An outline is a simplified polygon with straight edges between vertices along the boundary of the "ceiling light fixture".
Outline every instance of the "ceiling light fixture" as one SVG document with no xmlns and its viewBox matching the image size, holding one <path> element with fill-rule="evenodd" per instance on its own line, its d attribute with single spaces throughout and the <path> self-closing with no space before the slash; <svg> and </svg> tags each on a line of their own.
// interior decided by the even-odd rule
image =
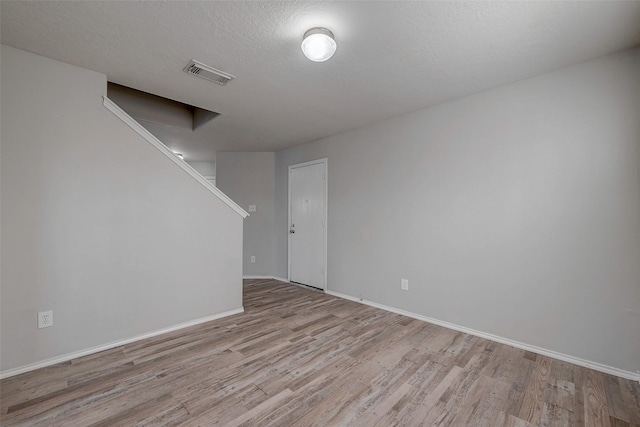
<svg viewBox="0 0 640 427">
<path fill-rule="evenodd" d="M 336 51 L 337 45 L 334 39 L 333 33 L 328 29 L 320 27 L 310 28 L 304 35 L 301 47 L 304 54 L 309 60 L 316 62 L 322 62 L 326 61 L 332 57 Z"/>
</svg>

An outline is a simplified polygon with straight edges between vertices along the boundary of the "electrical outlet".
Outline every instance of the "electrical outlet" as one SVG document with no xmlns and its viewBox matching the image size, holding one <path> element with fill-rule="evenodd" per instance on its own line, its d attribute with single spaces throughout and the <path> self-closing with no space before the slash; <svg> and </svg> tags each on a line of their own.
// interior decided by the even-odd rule
<svg viewBox="0 0 640 427">
<path fill-rule="evenodd" d="M 408 291 L 408 280 L 406 279 L 401 279 L 401 289 L 407 291 Z"/>
<path fill-rule="evenodd" d="M 256 258 L 255 256 L 251 256 L 251 263 L 255 263 L 256 262 Z"/>
<path fill-rule="evenodd" d="M 256 205 L 249 205 L 248 210 L 248 212 L 256 212 Z"/>
<path fill-rule="evenodd" d="M 44 328 L 53 326 L 53 312 L 51 311 L 47 311 L 43 312 L 39 312 L 38 315 L 38 328 Z"/>
</svg>

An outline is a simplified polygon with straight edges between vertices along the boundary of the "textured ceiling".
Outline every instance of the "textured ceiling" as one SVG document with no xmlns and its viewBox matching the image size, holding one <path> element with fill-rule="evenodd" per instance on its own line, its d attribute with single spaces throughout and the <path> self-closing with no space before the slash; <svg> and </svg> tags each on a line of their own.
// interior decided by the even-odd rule
<svg viewBox="0 0 640 427">
<path fill-rule="evenodd" d="M 194 2 L 92 1 L 76 2 L 1 2 L 1 43 L 106 74 L 110 81 L 223 114 L 195 133 L 193 141 L 185 141 L 180 131 L 164 142 L 182 150 L 190 161 L 212 159 L 215 151 L 272 151 L 349 130 L 369 123 L 433 105 L 640 44 L 640 2 Z M 334 32 L 339 47 L 335 56 L 325 63 L 314 63 L 305 59 L 299 47 L 304 31 L 315 26 L 324 26 Z M 182 69 L 192 58 L 238 77 L 223 87 L 184 73 Z"/>
</svg>

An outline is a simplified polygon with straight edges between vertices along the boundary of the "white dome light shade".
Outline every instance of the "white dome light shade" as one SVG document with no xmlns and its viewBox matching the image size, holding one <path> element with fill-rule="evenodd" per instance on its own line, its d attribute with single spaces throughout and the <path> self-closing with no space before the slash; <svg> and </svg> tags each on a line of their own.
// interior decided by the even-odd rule
<svg viewBox="0 0 640 427">
<path fill-rule="evenodd" d="M 309 60 L 316 62 L 323 62 L 331 58 L 335 53 L 337 46 L 332 32 L 325 28 L 316 27 L 307 31 L 304 35 L 301 47 L 304 54 Z"/>
</svg>

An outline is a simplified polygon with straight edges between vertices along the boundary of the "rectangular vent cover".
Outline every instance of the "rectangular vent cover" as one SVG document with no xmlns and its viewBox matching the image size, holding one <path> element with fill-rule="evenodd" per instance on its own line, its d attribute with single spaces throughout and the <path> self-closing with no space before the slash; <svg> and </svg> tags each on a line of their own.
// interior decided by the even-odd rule
<svg viewBox="0 0 640 427">
<path fill-rule="evenodd" d="M 213 68 L 192 59 L 184 69 L 185 72 L 198 76 L 218 84 L 223 85 L 227 83 L 236 77 Z"/>
</svg>

